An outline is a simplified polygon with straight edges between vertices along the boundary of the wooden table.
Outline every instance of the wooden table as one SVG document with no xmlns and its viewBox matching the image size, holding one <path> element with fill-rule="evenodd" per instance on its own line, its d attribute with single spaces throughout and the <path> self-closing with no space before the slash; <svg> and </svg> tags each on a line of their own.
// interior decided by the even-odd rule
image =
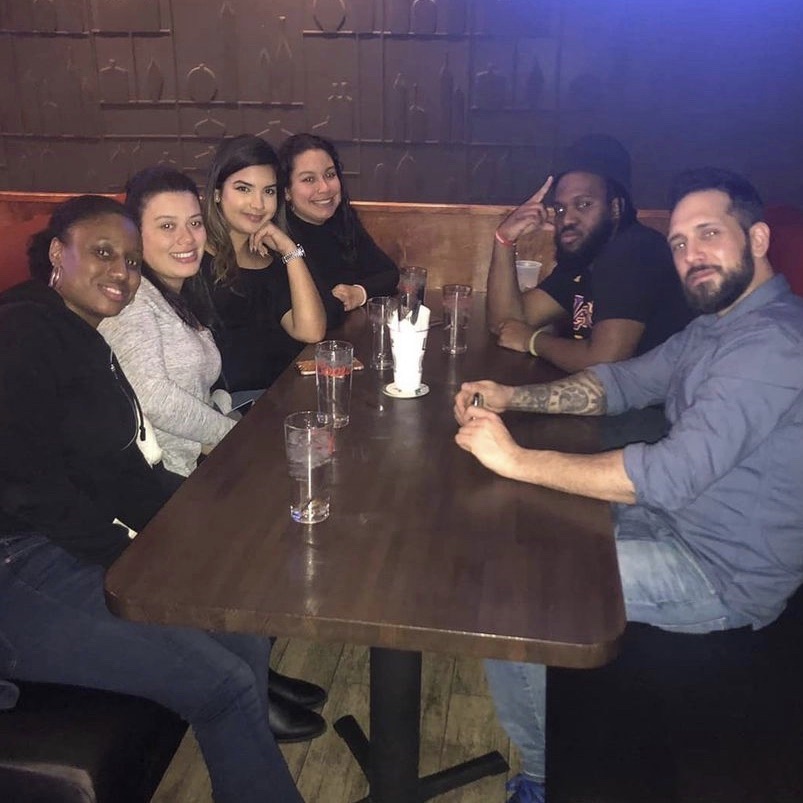
<svg viewBox="0 0 803 803">
<path fill-rule="evenodd" d="M 578 667 L 597 667 L 614 657 L 625 619 L 608 505 L 499 478 L 454 444 L 453 396 L 464 379 L 491 378 L 516 384 L 550 379 L 558 374 L 538 360 L 498 348 L 484 330 L 484 296 L 475 297 L 468 353 L 454 357 L 441 352 L 442 328 L 431 328 L 422 376 L 430 394 L 413 400 L 391 399 L 381 389 L 393 376 L 366 370 L 353 376 L 350 425 L 338 433 L 331 515 L 325 522 L 306 527 L 289 519 L 290 481 L 286 474 L 282 420 L 289 412 L 316 407 L 315 380 L 289 369 L 188 480 L 109 571 L 106 582 L 107 603 L 115 613 L 134 620 L 371 645 L 371 745 L 351 721 L 337 723 L 369 779 L 373 803 L 422 801 L 477 777 L 507 769 L 499 753 L 485 757 L 462 774 L 417 780 L 421 651 L 432 651 Z M 581 453 L 599 448 L 596 420 L 510 413 L 506 419 L 519 442 Z M 368 365 L 371 339 L 362 309 L 352 314 L 338 335 L 355 343 L 355 353 Z"/>
</svg>

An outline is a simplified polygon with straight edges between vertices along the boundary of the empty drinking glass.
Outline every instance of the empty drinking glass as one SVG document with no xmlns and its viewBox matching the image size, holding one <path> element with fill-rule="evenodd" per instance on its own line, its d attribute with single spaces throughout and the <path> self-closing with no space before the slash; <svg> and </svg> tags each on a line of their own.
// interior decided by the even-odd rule
<svg viewBox="0 0 803 803">
<path fill-rule="evenodd" d="M 377 370 L 384 370 L 392 367 L 393 363 L 387 321 L 388 314 L 394 307 L 395 299 L 387 296 L 378 296 L 368 300 L 367 304 L 369 321 L 372 329 L 372 353 L 370 367 Z"/>
<path fill-rule="evenodd" d="M 467 333 L 471 304 L 472 289 L 469 285 L 455 284 L 449 284 L 442 287 L 444 325 L 442 350 L 451 354 L 457 354 L 464 353 L 467 349 Z"/>
</svg>

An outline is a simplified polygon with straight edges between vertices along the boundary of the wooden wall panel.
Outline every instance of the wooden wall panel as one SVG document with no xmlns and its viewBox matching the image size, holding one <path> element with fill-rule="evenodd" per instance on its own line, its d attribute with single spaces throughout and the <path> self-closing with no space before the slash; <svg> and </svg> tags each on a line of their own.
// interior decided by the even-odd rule
<svg viewBox="0 0 803 803">
<path fill-rule="evenodd" d="M 354 198 L 436 202 L 511 203 L 522 200 L 553 164 L 562 146 L 581 134 L 599 130 L 618 136 L 634 154 L 634 197 L 641 206 L 663 207 L 670 176 L 683 167 L 712 161 L 750 174 L 769 201 L 803 203 L 803 181 L 797 168 L 803 156 L 803 51 L 798 44 L 803 8 L 799 0 L 770 0 L 762 5 L 742 0 L 615 0 L 263 0 L 0 0 L 0 188 L 74 191 L 119 189 L 130 173 L 152 160 L 172 161 L 201 179 L 218 139 L 246 131 L 262 134 L 276 145 L 289 133 L 312 129 L 335 140 L 345 156 Z"/>
</svg>

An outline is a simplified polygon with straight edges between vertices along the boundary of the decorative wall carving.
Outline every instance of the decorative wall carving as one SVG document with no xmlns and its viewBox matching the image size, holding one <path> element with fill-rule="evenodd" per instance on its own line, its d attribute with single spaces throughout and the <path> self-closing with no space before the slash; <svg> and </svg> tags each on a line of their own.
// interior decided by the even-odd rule
<svg viewBox="0 0 803 803">
<path fill-rule="evenodd" d="M 552 165 L 561 145 L 584 132 L 604 130 L 621 138 L 634 154 L 635 198 L 644 206 L 662 206 L 669 177 L 677 168 L 713 160 L 750 173 L 769 198 L 803 202 L 803 183 L 789 167 L 802 161 L 803 55 L 795 35 L 803 21 L 803 3 L 779 2 L 762 9 L 724 2 L 705 15 L 708 37 L 690 37 L 688 25 L 698 12 L 694 0 L 663 0 L 661 7 L 638 0 L 603 3 L 592 0 L 0 0 L 0 188 L 67 191 L 119 189 L 134 170 L 157 161 L 178 164 L 200 180 L 219 139 L 246 131 L 261 134 L 277 145 L 287 134 L 311 129 L 335 140 L 344 157 L 353 197 L 383 200 L 514 202 L 526 197 Z"/>
</svg>

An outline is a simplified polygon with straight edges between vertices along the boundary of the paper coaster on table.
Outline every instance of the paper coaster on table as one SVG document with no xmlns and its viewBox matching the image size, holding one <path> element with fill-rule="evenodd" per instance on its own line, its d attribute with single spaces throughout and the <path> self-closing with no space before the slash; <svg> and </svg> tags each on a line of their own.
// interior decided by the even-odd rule
<svg viewBox="0 0 803 803">
<path fill-rule="evenodd" d="M 420 397 L 429 393 L 430 389 L 428 385 L 422 383 L 417 389 L 410 391 L 404 391 L 399 389 L 394 382 L 383 387 L 383 393 L 393 398 L 399 398 L 403 399 Z"/>
</svg>

